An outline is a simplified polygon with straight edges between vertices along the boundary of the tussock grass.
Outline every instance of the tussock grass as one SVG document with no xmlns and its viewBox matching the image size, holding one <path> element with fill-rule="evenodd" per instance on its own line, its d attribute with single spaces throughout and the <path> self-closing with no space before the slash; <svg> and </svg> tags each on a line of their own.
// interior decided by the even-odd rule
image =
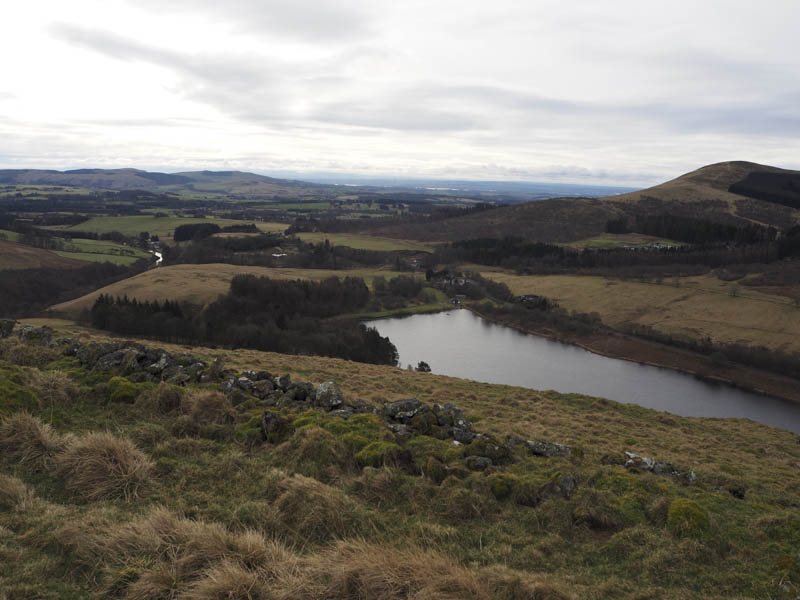
<svg viewBox="0 0 800 600">
<path fill-rule="evenodd" d="M 63 357 L 61 351 L 55 348 L 50 348 L 46 346 L 25 343 L 15 338 L 0 339 L 0 359 L 22 366 L 42 368 L 49 363 Z"/>
<path fill-rule="evenodd" d="M 295 475 L 284 482 L 286 489 L 277 499 L 275 504 L 282 516 L 281 522 L 290 537 L 301 543 L 308 542 L 321 542 L 349 537 L 365 533 L 371 528 L 367 511 L 338 489 L 301 475 Z"/>
<path fill-rule="evenodd" d="M 309 560 L 307 564 L 308 572 L 312 580 L 322 582 L 322 593 L 313 597 L 335 600 L 348 600 L 358 598 L 374 600 L 403 600 L 411 598 L 422 600 L 488 600 L 492 597 L 473 572 L 455 563 L 446 557 L 433 551 L 416 549 L 399 550 L 362 541 L 347 541 L 336 544 L 329 552 Z"/>
<path fill-rule="evenodd" d="M 329 482 L 338 479 L 345 471 L 354 469 L 354 462 L 347 446 L 333 434 L 319 427 L 313 426 L 306 426 L 298 431 L 290 438 L 274 449 L 274 456 L 282 467 L 325 482 Z"/>
<path fill-rule="evenodd" d="M 88 500 L 109 499 L 115 498 L 130 501 L 138 497 L 141 489 L 151 483 L 154 466 L 151 460 L 128 439 L 117 437 L 107 432 L 100 432 L 87 434 L 71 441 L 63 451 L 55 457 L 56 472 L 65 479 L 67 489 L 76 495 Z"/>
<path fill-rule="evenodd" d="M 40 468 L 49 468 L 52 463 L 54 456 L 64 448 L 65 440 L 50 425 L 43 423 L 37 418 L 26 412 L 20 412 L 0 419 L 0 450 L 4 456 L 12 459 L 20 463 L 28 463 Z"/>
<path fill-rule="evenodd" d="M 0 473 L 0 508 L 19 511 L 26 510 L 34 505 L 37 499 L 35 494 L 23 481 L 18 478 Z"/>
<path fill-rule="evenodd" d="M 57 370 L 50 370 L 42 371 L 37 368 L 33 368 L 26 373 L 26 382 L 30 388 L 32 388 L 42 402 L 53 404 L 64 404 L 72 402 L 79 395 L 79 388 L 73 380 L 64 372 Z"/>
</svg>

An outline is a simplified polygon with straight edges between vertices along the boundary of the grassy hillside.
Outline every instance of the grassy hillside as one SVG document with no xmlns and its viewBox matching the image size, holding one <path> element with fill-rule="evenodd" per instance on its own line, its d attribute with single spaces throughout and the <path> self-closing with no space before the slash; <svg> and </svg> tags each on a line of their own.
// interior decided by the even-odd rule
<svg viewBox="0 0 800 600">
<path fill-rule="evenodd" d="M 439 242 L 488 237 L 518 236 L 528 240 L 550 242 L 575 242 L 603 234 L 607 220 L 627 216 L 632 224 L 638 215 L 656 215 L 664 213 L 732 224 L 760 223 L 783 230 L 800 221 L 800 211 L 775 203 L 730 192 L 731 186 L 746 179 L 752 173 L 774 173 L 796 176 L 800 173 L 752 163 L 737 161 L 710 165 L 654 187 L 634 192 L 597 199 L 555 199 L 539 201 L 470 214 L 428 223 L 391 225 L 377 230 L 376 234 L 389 237 Z"/>
<path fill-rule="evenodd" d="M 800 574 L 797 554 L 800 532 L 796 491 L 800 483 L 800 449 L 794 434 L 742 420 L 688 419 L 600 399 L 492 385 L 331 359 L 192 349 L 200 358 L 226 357 L 232 369 L 263 369 L 304 382 L 337 381 L 348 404 L 360 399 L 374 405 L 413 395 L 427 404 L 453 402 L 462 408 L 475 431 L 489 437 L 460 446 L 425 435 L 395 438 L 379 415 L 366 413 L 345 419 L 279 395 L 262 400 L 240 392 L 224 395 L 209 387 L 136 383 L 113 372 L 92 371 L 57 351 L 7 340 L 0 343 L 0 383 L 5 391 L 0 411 L 0 587 L 7 598 L 156 598 L 409 599 L 720 598 L 793 597 Z M 624 450 L 665 461 L 697 476 L 695 482 L 617 464 Z M 518 444 L 511 448 L 507 435 L 571 445 L 570 456 L 533 456 Z M 284 423 L 265 441 L 258 426 L 266 409 Z M 467 456 L 494 453 L 494 465 L 483 471 L 470 471 Z M 84 330 L 83 342 L 100 340 Z M 165 346 L 169 352 L 186 352 L 185 348 Z"/>
<path fill-rule="evenodd" d="M 101 294 L 121 297 L 125 295 L 142 300 L 160 300 L 168 299 L 202 305 L 215 300 L 218 296 L 228 292 L 230 281 L 235 274 L 251 274 L 279 279 L 307 279 L 320 280 L 330 277 L 347 276 L 364 277 L 369 284 L 371 278 L 380 275 L 390 278 L 401 273 L 382 269 L 360 269 L 341 271 L 318 269 L 294 269 L 242 266 L 223 264 L 188 265 L 188 264 L 153 269 L 103 288 L 77 299 L 53 306 L 52 310 L 74 318 L 83 310 L 91 307 L 97 297 Z"/>
<path fill-rule="evenodd" d="M 752 173 L 768 173 L 800 175 L 800 173 L 744 161 L 731 161 L 706 166 L 654 187 L 626 194 L 608 197 L 606 201 L 624 210 L 654 214 L 658 212 L 669 212 L 673 214 L 699 217 L 713 220 L 733 222 L 753 222 L 784 229 L 800 221 L 800 212 L 785 206 L 730 192 L 730 187 L 745 179 Z"/>
<path fill-rule="evenodd" d="M 72 268 L 86 265 L 84 257 L 66 255 L 17 243 L 0 239 L 0 269 L 23 269 L 47 267 L 54 268 Z"/>
<path fill-rule="evenodd" d="M 795 301 L 786 296 L 764 293 L 732 281 L 722 281 L 712 274 L 703 276 L 668 279 L 661 283 L 625 281 L 601 277 L 561 275 L 557 276 L 523 276 L 494 272 L 485 272 L 484 276 L 506 283 L 515 294 L 533 294 L 542 295 L 555 300 L 565 308 L 586 313 L 597 312 L 605 324 L 616 327 L 629 323 L 645 324 L 668 333 L 679 333 L 695 338 L 711 337 L 715 342 L 730 342 L 800 352 L 800 311 Z"/>
</svg>

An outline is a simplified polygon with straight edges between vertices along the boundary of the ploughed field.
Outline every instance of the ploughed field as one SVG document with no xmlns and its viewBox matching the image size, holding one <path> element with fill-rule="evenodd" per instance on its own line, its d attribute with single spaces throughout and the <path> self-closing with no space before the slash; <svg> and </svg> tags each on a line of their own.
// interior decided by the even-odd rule
<svg viewBox="0 0 800 600">
<path fill-rule="evenodd" d="M 36 330 L 0 341 L 0 507 L 0 581 L 8 597 L 81 598 L 94 594 L 113 597 L 276 598 L 692 598 L 794 597 L 798 579 L 800 452 L 796 434 L 742 420 L 683 418 L 609 400 L 487 384 L 334 359 L 160 345 L 168 356 L 152 347 L 127 348 L 90 330 L 63 325 L 72 342 L 36 345 L 48 336 Z M 656 462 L 624 455 L 626 451 Z"/>
</svg>

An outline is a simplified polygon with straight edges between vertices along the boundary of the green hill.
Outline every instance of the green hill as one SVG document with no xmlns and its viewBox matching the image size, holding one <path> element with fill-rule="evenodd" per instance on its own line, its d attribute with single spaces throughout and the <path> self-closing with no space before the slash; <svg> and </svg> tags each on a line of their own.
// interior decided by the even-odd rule
<svg viewBox="0 0 800 600">
<path fill-rule="evenodd" d="M 216 598 L 353 599 L 706 598 L 795 597 L 800 579 L 798 498 L 800 453 L 796 434 L 742 420 L 683 418 L 609 400 L 485 384 L 333 359 L 193 348 L 164 345 L 164 351 L 79 332 L 81 337 L 48 345 L 48 332 L 27 328 L 21 341 L 13 335 L 0 343 L 0 595 L 9 598 Z"/>
</svg>

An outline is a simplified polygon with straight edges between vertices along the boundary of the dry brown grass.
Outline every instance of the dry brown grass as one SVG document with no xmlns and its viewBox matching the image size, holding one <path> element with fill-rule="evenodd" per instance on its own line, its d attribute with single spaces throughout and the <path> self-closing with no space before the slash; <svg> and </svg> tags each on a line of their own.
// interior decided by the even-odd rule
<svg viewBox="0 0 800 600">
<path fill-rule="evenodd" d="M 137 498 L 141 490 L 151 482 L 154 465 L 152 461 L 128 439 L 117 437 L 107 432 L 87 434 L 72 441 L 55 459 L 57 473 L 65 479 L 67 489 L 76 495 L 91 500 L 118 498 L 127 501 Z"/>
<path fill-rule="evenodd" d="M 208 391 L 192 390 L 181 400 L 181 408 L 195 424 L 216 424 L 221 425 L 234 423 L 236 419 L 236 414 L 229 397 L 219 391 Z"/>
<path fill-rule="evenodd" d="M 5 456 L 22 463 L 31 463 L 40 468 L 49 468 L 52 463 L 54 456 L 64 448 L 65 441 L 50 425 L 43 423 L 36 417 L 24 412 L 20 412 L 3 418 L 0 422 L 0 450 Z"/>
<path fill-rule="evenodd" d="M 51 404 L 63 404 L 68 403 L 75 399 L 79 393 L 79 389 L 75 382 L 67 376 L 64 372 L 57 370 L 42 371 L 37 368 L 33 368 L 26 373 L 26 383 L 37 395 L 41 401 Z"/>
<path fill-rule="evenodd" d="M 26 510 L 32 506 L 36 500 L 36 495 L 23 481 L 16 477 L 0 473 L 0 508 L 11 510 Z"/>
<path fill-rule="evenodd" d="M 522 276 L 494 271 L 482 273 L 488 278 L 505 283 L 516 294 L 538 294 L 555 300 L 566 309 L 587 313 L 597 312 L 603 322 L 613 327 L 629 324 L 647 325 L 665 333 L 685 335 L 696 339 L 710 336 L 714 341 L 758 345 L 789 351 L 800 351 L 800 312 L 791 299 L 785 296 L 767 294 L 747 288 L 741 290 L 737 297 L 730 294 L 737 282 L 722 281 L 713 275 L 669 279 L 660 284 L 644 282 L 624 281 L 601 277 L 565 275 L 543 276 Z"/>
<path fill-rule="evenodd" d="M 347 541 L 338 543 L 326 553 L 312 558 L 307 563 L 308 574 L 312 580 L 321 584 L 320 593 L 311 597 L 335 600 L 365 599 L 376 600 L 487 600 L 492 597 L 473 572 L 434 552 L 416 549 L 400 550 L 363 541 Z"/>
<path fill-rule="evenodd" d="M 48 363 L 58 359 L 62 357 L 62 352 L 57 349 L 39 345 L 25 343 L 15 338 L 0 339 L 0 359 L 7 361 L 20 366 L 37 367 L 43 367 Z"/>
<path fill-rule="evenodd" d="M 363 508 L 338 489 L 301 475 L 296 475 L 283 481 L 286 490 L 277 498 L 275 504 L 282 516 L 281 523 L 290 537 L 301 544 L 308 541 L 319 542 L 336 539 L 342 539 L 360 534 L 370 530 L 369 516 Z"/>
</svg>

